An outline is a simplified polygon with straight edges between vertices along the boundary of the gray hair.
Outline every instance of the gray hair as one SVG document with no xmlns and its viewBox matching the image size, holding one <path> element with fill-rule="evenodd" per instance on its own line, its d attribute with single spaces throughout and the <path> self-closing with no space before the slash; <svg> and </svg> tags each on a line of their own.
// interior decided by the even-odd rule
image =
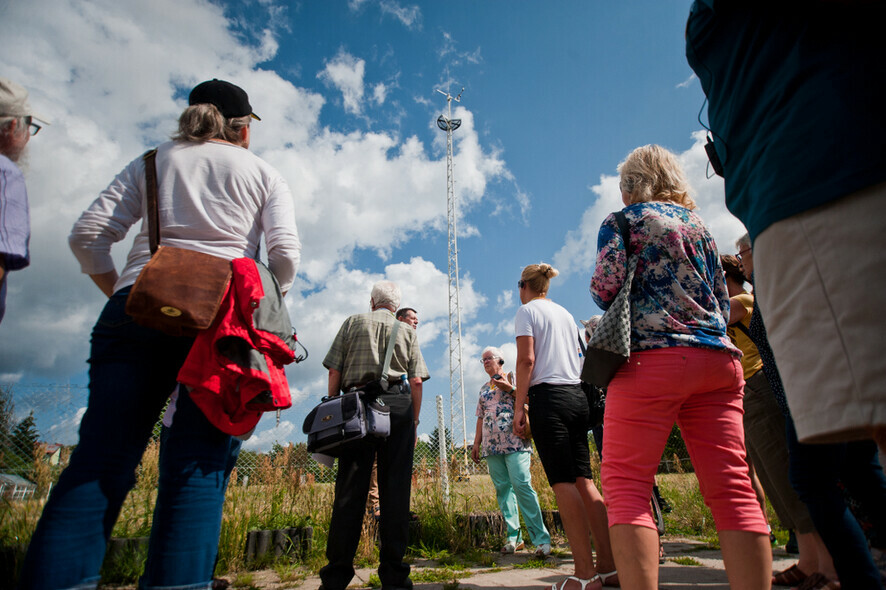
<svg viewBox="0 0 886 590">
<path fill-rule="evenodd" d="M 29 133 L 29 128 L 26 122 L 27 117 L 9 116 L 2 116 L 0 119 L 0 154 L 4 155 L 21 166 L 21 160 L 23 156 L 24 148 L 18 147 L 13 147 L 14 143 L 20 141 L 21 135 Z M 17 131 L 12 131 L 12 124 L 17 121 Z"/>
<path fill-rule="evenodd" d="M 747 232 L 743 236 L 738 239 L 735 243 L 736 247 L 739 251 L 752 248 L 751 241 Z"/>
<path fill-rule="evenodd" d="M 371 299 L 376 307 L 383 306 L 391 306 L 394 310 L 399 307 L 401 300 L 401 289 L 397 284 L 391 281 L 379 281 L 373 285 L 371 293 Z"/>
<path fill-rule="evenodd" d="M 171 139 L 179 141 L 203 142 L 215 139 L 224 140 L 239 145 L 241 145 L 240 130 L 250 124 L 251 119 L 249 115 L 242 117 L 225 118 L 216 106 L 208 103 L 202 103 L 189 106 L 183 111 L 179 119 L 179 130 Z"/>
<path fill-rule="evenodd" d="M 18 121 L 18 126 L 22 129 L 27 128 L 26 121 L 26 117 L 22 116 L 0 116 L 0 130 L 5 131 L 10 127 L 13 121 Z"/>
<path fill-rule="evenodd" d="M 588 337 L 592 337 L 594 332 L 596 329 L 602 316 L 603 315 L 596 315 L 592 316 L 587 320 L 580 320 L 584 327 L 586 333 Z"/>
<path fill-rule="evenodd" d="M 481 358 L 488 352 L 490 352 L 497 358 L 503 361 L 504 357 L 502 351 L 497 347 L 493 346 L 489 346 L 484 348 L 481 354 Z"/>
</svg>

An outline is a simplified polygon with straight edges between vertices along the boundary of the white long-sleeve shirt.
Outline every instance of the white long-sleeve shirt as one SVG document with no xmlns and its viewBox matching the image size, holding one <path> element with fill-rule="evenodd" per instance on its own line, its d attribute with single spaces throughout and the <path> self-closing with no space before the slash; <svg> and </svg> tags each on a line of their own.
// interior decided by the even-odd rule
<svg viewBox="0 0 886 590">
<path fill-rule="evenodd" d="M 293 283 L 300 258 L 300 244 L 295 221 L 294 202 L 287 183 L 276 169 L 246 149 L 232 144 L 217 142 L 196 143 L 173 141 L 159 145 L 157 157 L 159 218 L 161 244 L 194 250 L 229 259 L 257 256 L 261 237 L 264 232 L 269 267 L 285 292 Z M 95 200 L 76 222 L 69 237 L 69 243 L 85 274 L 100 274 L 115 270 L 110 252 L 112 244 L 123 239 L 131 226 L 141 218 L 142 222 L 114 291 L 133 284 L 141 270 L 151 257 L 146 217 L 146 197 L 144 161 L 139 157 L 132 161 Z"/>
</svg>

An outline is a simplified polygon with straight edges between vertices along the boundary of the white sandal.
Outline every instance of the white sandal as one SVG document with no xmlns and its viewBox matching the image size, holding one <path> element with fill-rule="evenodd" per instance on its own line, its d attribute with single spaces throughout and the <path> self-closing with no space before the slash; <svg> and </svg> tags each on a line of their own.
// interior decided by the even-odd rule
<svg viewBox="0 0 886 590">
<path fill-rule="evenodd" d="M 605 586 L 610 586 L 609 582 L 609 578 L 616 576 L 618 572 L 615 569 L 610 572 L 606 573 L 598 573 L 598 577 L 599 576 L 604 587 Z M 615 587 L 619 586 L 619 582 L 615 582 L 617 583 L 611 585 Z"/>
<path fill-rule="evenodd" d="M 552 585 L 551 590 L 563 590 L 564 586 L 569 580 L 573 580 L 581 584 L 581 590 L 586 590 L 586 586 L 600 580 L 600 575 L 598 574 L 589 579 L 581 579 L 574 576 L 569 576 L 563 580 L 559 586 L 556 583 Z"/>
</svg>

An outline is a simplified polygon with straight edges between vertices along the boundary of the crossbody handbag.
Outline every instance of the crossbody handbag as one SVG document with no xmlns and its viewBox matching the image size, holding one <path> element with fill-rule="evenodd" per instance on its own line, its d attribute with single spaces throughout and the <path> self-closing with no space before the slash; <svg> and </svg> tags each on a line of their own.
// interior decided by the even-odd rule
<svg viewBox="0 0 886 590">
<path fill-rule="evenodd" d="M 391 390 L 388 379 L 391 360 L 401 322 L 395 321 L 388 341 L 380 379 L 339 395 L 323 397 L 321 401 L 306 417 L 303 424 L 303 433 L 307 435 L 307 450 L 311 453 L 318 453 L 336 457 L 356 442 L 371 436 L 386 438 L 390 435 L 390 410 L 378 396 Z M 399 383 L 393 386 L 399 389 L 399 393 L 409 393 L 408 383 L 403 375 Z"/>
<path fill-rule="evenodd" d="M 145 164 L 148 230 L 151 258 L 139 274 L 128 296 L 125 311 L 140 325 L 159 330 L 173 336 L 195 336 L 200 331 L 209 327 L 216 316 L 231 279 L 232 269 L 230 260 L 188 249 L 160 245 L 160 235 L 156 159 L 157 149 L 147 151 L 143 157 Z"/>
<path fill-rule="evenodd" d="M 630 358 L 631 336 L 631 316 L 630 293 L 637 265 L 638 257 L 631 254 L 629 225 L 626 217 L 622 210 L 614 213 L 626 250 L 627 266 L 626 278 L 621 288 L 603 315 L 588 344 L 580 380 L 591 385 L 603 388 L 607 387 L 614 374 Z"/>
</svg>

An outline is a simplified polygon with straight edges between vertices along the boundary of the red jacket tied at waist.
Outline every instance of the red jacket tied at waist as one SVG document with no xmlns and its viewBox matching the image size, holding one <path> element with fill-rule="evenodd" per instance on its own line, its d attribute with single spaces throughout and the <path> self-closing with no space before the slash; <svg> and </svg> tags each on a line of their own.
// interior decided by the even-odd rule
<svg viewBox="0 0 886 590">
<path fill-rule="evenodd" d="M 294 361 L 295 337 L 279 286 L 272 274 L 266 267 L 249 258 L 240 258 L 232 261 L 233 276 L 216 318 L 210 327 L 198 335 L 190 352 L 178 375 L 178 381 L 191 388 L 191 397 L 213 424 L 223 432 L 237 437 L 255 428 L 263 412 L 290 408 L 291 397 L 283 366 Z"/>
</svg>

